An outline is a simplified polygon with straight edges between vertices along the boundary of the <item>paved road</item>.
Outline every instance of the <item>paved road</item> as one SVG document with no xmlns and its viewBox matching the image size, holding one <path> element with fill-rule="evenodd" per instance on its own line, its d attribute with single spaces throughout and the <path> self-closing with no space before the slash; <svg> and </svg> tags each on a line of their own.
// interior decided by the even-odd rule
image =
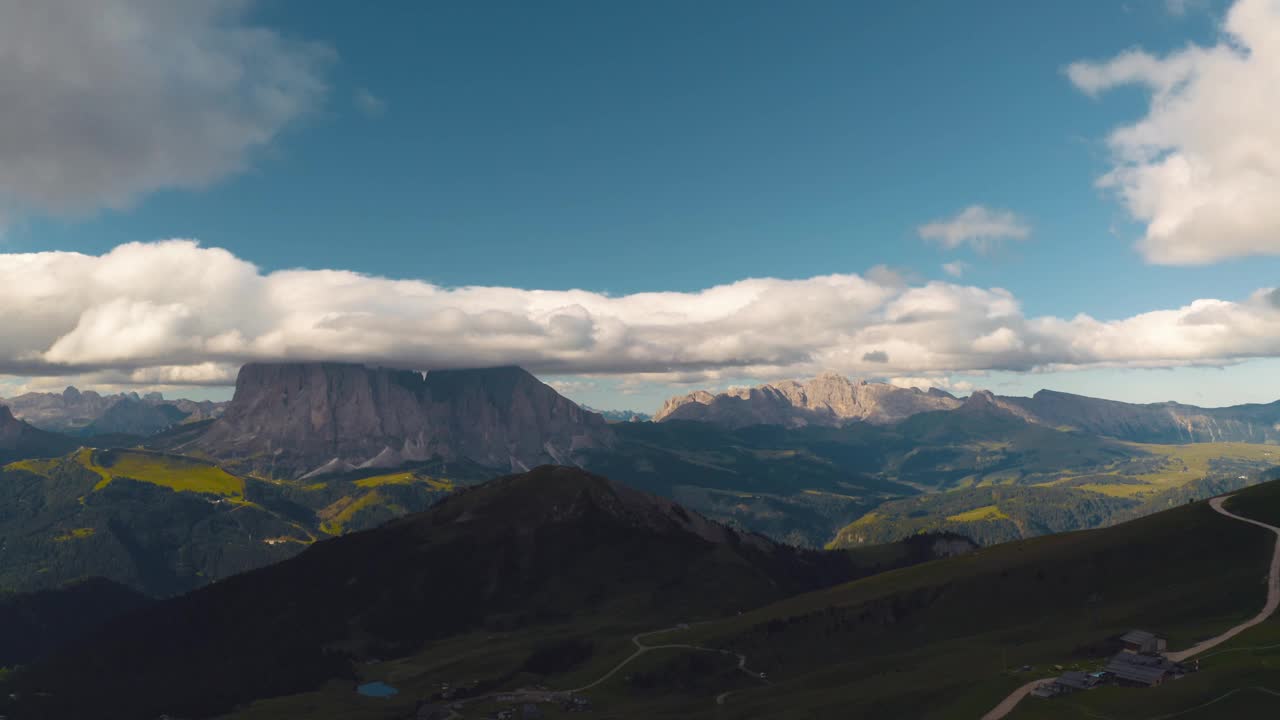
<svg viewBox="0 0 1280 720">
<path fill-rule="evenodd" d="M 1277 539 L 1268 575 L 1268 590 L 1266 602 L 1261 612 L 1251 619 L 1226 631 L 1219 635 L 1204 641 L 1186 650 L 1165 654 L 1171 660 L 1179 662 L 1224 643 L 1242 632 L 1259 624 L 1275 613 L 1280 604 L 1280 528 L 1234 514 L 1224 508 L 1223 504 L 1229 496 L 1210 499 L 1210 506 L 1217 512 L 1227 517 L 1268 529 L 1277 535 Z M 1045 680 L 1041 679 L 1029 683 L 1017 689 L 992 710 L 983 716 L 981 720 L 1000 720 L 1008 715 L 1021 700 Z"/>
</svg>

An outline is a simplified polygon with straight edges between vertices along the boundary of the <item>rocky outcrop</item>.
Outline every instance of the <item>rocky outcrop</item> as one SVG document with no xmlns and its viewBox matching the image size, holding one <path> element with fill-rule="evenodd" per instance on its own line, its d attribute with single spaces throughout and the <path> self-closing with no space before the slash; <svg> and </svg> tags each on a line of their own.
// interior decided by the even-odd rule
<svg viewBox="0 0 1280 720">
<path fill-rule="evenodd" d="M 224 414 L 191 447 L 240 469 L 276 477 L 294 478 L 365 468 L 389 468 L 433 458 L 465 459 L 497 469 L 521 471 L 544 463 L 574 465 L 584 450 L 613 446 L 613 434 L 603 418 L 582 409 L 522 369 L 514 367 L 419 372 L 337 363 L 301 363 L 293 364 L 250 364 L 240 370 L 234 397 Z"/>
<path fill-rule="evenodd" d="M 884 383 L 856 382 L 835 373 L 825 373 L 807 382 L 788 381 L 751 388 L 739 388 L 715 395 L 702 390 L 669 400 L 654 417 L 654 421 L 689 420 L 708 422 L 730 428 L 764 424 L 800 427 L 808 425 L 838 426 L 854 420 L 878 424 L 890 424 L 922 412 L 953 409 L 961 405 L 961 401 L 948 393 L 934 389 L 927 393 L 915 388 L 902 388 Z"/>
<path fill-rule="evenodd" d="M 162 431 L 180 423 L 210 419 L 219 416 L 225 404 L 209 401 L 167 400 L 158 392 L 140 396 L 136 393 L 124 393 L 104 396 L 94 391 L 81 391 L 70 385 L 62 393 L 27 393 L 5 401 L 12 409 L 15 416 L 45 430 L 80 435 L 115 433 L 147 435 Z"/>
<path fill-rule="evenodd" d="M 1219 408 L 1204 408 L 1172 402 L 1148 404 L 1132 404 L 1041 389 L 1032 397 L 999 397 L 1002 405 L 1019 410 L 1031 421 L 1056 427 L 1070 427 L 1086 432 L 1138 442 L 1183 443 L 1231 441 L 1235 442 L 1280 443 L 1280 401 L 1268 404 L 1253 404 Z"/>
</svg>

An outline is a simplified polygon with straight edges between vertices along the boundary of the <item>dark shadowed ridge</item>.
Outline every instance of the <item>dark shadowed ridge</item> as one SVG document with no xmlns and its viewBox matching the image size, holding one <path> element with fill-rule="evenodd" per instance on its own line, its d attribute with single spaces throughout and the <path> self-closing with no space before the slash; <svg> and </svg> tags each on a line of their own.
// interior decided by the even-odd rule
<svg viewBox="0 0 1280 720">
<path fill-rule="evenodd" d="M 371 657 L 392 658 L 412 653 L 433 640 L 481 628 L 504 631 L 595 616 L 617 617 L 644 626 L 728 614 L 863 574 L 848 554 L 799 550 L 721 526 L 677 505 L 577 469 L 547 466 L 456 493 L 429 511 L 397 520 L 377 529 L 318 543 L 300 555 L 274 566 L 230 578 L 130 617 L 36 667 L 21 682 L 28 693 L 50 693 L 23 709 L 21 717 L 69 717 L 91 710 L 96 717 L 208 716 L 252 699 L 303 691 L 336 677 L 350 677 L 352 664 Z"/>
<path fill-rule="evenodd" d="M 124 614 L 148 606 L 154 600 L 125 586 L 103 578 L 90 578 L 61 588 L 22 594 L 0 595 L 0 667 L 26 664 L 39 659 L 60 647 L 100 628 L 110 621 Z"/>
<path fill-rule="evenodd" d="M 40 430 L 14 417 L 8 406 L 0 405 L 0 464 L 21 459 L 55 457 L 75 449 L 79 443 L 72 438 L 56 433 Z"/>
</svg>

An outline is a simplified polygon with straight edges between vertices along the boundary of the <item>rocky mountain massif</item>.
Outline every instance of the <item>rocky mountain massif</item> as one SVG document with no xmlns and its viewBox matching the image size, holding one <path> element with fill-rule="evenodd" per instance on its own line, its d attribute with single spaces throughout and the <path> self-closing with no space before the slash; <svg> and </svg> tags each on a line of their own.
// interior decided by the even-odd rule
<svg viewBox="0 0 1280 720">
<path fill-rule="evenodd" d="M 855 382 L 836 374 L 827 373 L 807 382 L 789 381 L 752 388 L 741 388 L 714 395 L 704 390 L 669 399 L 654 417 L 654 421 L 687 420 L 707 422 L 732 429 L 758 425 L 778 425 L 795 428 L 809 425 L 840 426 L 853 421 L 890 425 L 922 412 L 959 409 L 962 401 L 935 387 L 926 393 L 914 388 L 905 389 L 882 383 Z M 1133 404 L 1041 389 L 1032 397 L 996 396 L 987 391 L 977 391 L 995 405 L 1027 421 L 1052 427 L 1062 427 L 1133 442 L 1156 443 L 1238 442 L 1259 443 L 1280 443 L 1280 401 L 1218 408 L 1205 408 L 1172 402 L 1145 404 Z"/>
<path fill-rule="evenodd" d="M 838 427 L 854 420 L 878 424 L 891 424 L 921 412 L 954 409 L 962 403 L 953 395 L 935 388 L 926 393 L 916 388 L 902 388 L 884 383 L 856 382 L 835 373 L 825 373 L 807 382 L 791 381 L 751 388 L 739 388 L 715 395 L 703 390 L 668 400 L 654 417 L 654 421 L 687 420 L 710 422 L 731 429 L 757 425 L 779 425 L 792 428 L 812 425 Z"/>
<path fill-rule="evenodd" d="M 159 393 L 150 393 L 141 396 L 137 393 L 106 395 L 90 390 L 83 392 L 74 387 L 68 387 L 61 393 L 28 393 L 2 401 L 12 409 L 15 416 L 43 430 L 83 436 L 114 433 L 149 435 L 182 423 L 211 419 L 220 415 L 225 403 L 182 399 L 168 400 Z"/>
<path fill-rule="evenodd" d="M 252 364 L 241 368 L 234 397 L 223 415 L 196 440 L 175 450 L 205 454 L 239 471 L 289 479 L 375 468 L 395 468 L 414 461 L 466 459 L 491 468 L 521 470 L 548 463 L 574 466 L 583 450 L 611 447 L 615 436 L 602 416 L 584 410 L 524 370 L 516 367 L 419 372 L 336 363 Z"/>
</svg>

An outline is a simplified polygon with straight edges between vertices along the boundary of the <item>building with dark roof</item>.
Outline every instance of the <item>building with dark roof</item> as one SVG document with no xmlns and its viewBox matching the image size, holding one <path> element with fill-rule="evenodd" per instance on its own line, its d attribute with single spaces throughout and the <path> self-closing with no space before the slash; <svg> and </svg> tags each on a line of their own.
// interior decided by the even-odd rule
<svg viewBox="0 0 1280 720">
<path fill-rule="evenodd" d="M 1097 684 L 1097 680 L 1084 672 L 1076 671 L 1066 671 L 1054 682 L 1065 691 L 1075 691 L 1091 689 Z"/>
<path fill-rule="evenodd" d="M 1161 656 L 1141 655 L 1127 651 L 1120 653 L 1113 657 L 1106 667 L 1106 672 L 1111 673 L 1119 684 L 1148 687 L 1162 684 L 1166 679 L 1184 674 L 1184 667 Z"/>
<path fill-rule="evenodd" d="M 1164 637 L 1146 631 L 1134 629 L 1121 636 L 1120 640 L 1126 652 L 1146 654 L 1163 652 L 1167 648 L 1167 643 Z"/>
</svg>

